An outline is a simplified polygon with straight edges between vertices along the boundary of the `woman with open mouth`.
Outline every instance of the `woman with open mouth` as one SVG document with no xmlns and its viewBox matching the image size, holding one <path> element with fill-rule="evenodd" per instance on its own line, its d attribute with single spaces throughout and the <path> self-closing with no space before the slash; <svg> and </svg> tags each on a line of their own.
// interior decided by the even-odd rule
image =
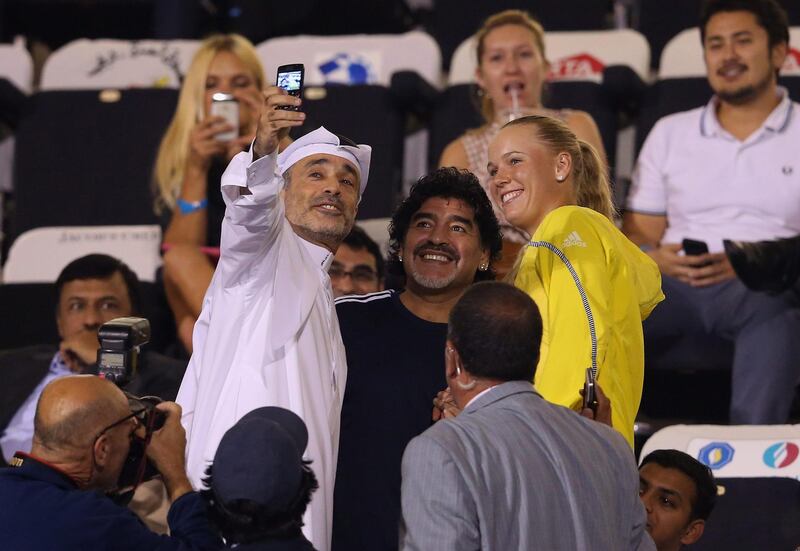
<svg viewBox="0 0 800 551">
<path fill-rule="evenodd" d="M 487 155 L 489 142 L 506 122 L 525 115 L 536 114 L 546 115 L 560 119 L 579 137 L 592 144 L 598 151 L 605 167 L 605 153 L 597 126 L 590 115 L 582 111 L 546 109 L 542 104 L 543 88 L 549 67 L 545 55 L 544 30 L 539 22 L 522 10 L 507 10 L 490 16 L 476 34 L 477 54 L 476 82 L 485 124 L 479 128 L 468 131 L 445 148 L 438 165 L 467 169 L 476 175 L 488 194 Z M 504 236 L 503 260 L 495 266 L 500 276 L 506 274 L 521 245 L 527 242 L 529 236 L 521 229 L 509 224 L 498 205 L 493 204 Z"/>
</svg>

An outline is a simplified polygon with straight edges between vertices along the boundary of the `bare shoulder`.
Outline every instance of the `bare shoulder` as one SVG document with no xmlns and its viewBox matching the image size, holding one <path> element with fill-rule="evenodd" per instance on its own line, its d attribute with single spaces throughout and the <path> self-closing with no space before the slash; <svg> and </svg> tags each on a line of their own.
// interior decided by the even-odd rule
<svg viewBox="0 0 800 551">
<path fill-rule="evenodd" d="M 595 135 L 599 135 L 599 131 L 596 122 L 590 114 L 584 111 L 576 110 L 567 110 L 565 113 L 564 121 L 575 134 L 580 138 L 586 140 L 589 134 Z"/>
<path fill-rule="evenodd" d="M 461 136 L 447 145 L 442 154 L 439 163 L 439 167 L 447 167 L 451 166 L 462 169 L 469 169 L 469 163 L 466 151 Z"/>
</svg>

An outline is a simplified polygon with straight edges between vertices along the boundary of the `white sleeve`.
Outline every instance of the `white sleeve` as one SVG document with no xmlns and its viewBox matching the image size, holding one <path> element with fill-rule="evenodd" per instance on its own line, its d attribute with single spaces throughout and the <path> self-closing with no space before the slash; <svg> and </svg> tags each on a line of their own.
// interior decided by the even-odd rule
<svg viewBox="0 0 800 551">
<path fill-rule="evenodd" d="M 220 258 L 217 268 L 221 278 L 220 285 L 228 288 L 248 280 L 259 260 L 263 258 L 283 228 L 284 210 L 279 194 L 284 181 L 277 169 L 277 152 L 252 162 L 252 151 L 238 153 L 232 160 L 221 179 L 221 189 L 226 208 L 221 235 Z M 245 188 L 250 194 L 242 193 Z"/>
<path fill-rule="evenodd" d="M 663 118 L 655 126 L 648 136 L 639 155 L 632 177 L 632 184 L 627 200 L 627 210 L 638 213 L 656 215 L 665 215 L 667 208 L 665 178 L 663 167 L 666 161 L 669 144 L 669 135 Z"/>
</svg>

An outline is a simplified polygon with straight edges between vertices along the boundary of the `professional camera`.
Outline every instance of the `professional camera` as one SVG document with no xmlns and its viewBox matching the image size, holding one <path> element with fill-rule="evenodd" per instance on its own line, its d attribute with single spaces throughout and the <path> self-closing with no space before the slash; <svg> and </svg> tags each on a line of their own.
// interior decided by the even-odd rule
<svg viewBox="0 0 800 551">
<path fill-rule="evenodd" d="M 150 341 L 150 325 L 148 319 L 133 317 L 123 317 L 111 320 L 102 325 L 98 331 L 100 346 L 98 353 L 98 375 L 112 382 L 121 388 L 128 384 L 137 372 L 140 347 Z M 163 400 L 154 396 L 138 397 L 126 392 L 131 412 L 135 413 L 142 430 L 132 439 L 129 453 L 126 459 L 113 497 L 118 503 L 125 504 L 131 499 L 136 488 L 140 483 L 154 478 L 159 475 L 157 469 L 146 457 L 146 449 L 153 432 L 161 428 L 165 421 L 165 414 L 154 407 Z"/>
<path fill-rule="evenodd" d="M 98 374 L 121 387 L 129 383 L 138 368 L 138 357 L 141 346 L 149 342 L 151 333 L 149 321 L 145 318 L 131 317 L 120 317 L 105 323 L 98 329 L 98 339 L 100 343 L 98 354 Z"/>
</svg>

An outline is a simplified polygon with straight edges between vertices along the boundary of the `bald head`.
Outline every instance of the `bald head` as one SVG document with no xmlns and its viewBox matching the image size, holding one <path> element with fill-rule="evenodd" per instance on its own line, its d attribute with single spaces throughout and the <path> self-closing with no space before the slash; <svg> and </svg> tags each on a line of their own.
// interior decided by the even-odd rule
<svg viewBox="0 0 800 551">
<path fill-rule="evenodd" d="M 123 392 L 112 383 L 104 379 L 91 375 L 77 375 L 57 379 L 46 386 L 38 402 L 34 422 L 34 448 L 42 447 L 52 451 L 89 446 L 100 431 L 129 413 L 128 401 Z"/>
</svg>

